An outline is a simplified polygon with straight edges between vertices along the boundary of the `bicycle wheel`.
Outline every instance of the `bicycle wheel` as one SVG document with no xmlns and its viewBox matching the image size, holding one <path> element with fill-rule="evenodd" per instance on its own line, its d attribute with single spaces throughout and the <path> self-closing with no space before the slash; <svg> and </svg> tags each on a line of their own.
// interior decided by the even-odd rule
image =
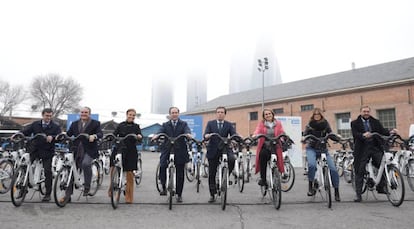
<svg viewBox="0 0 414 229">
<path fill-rule="evenodd" d="M 331 208 L 332 204 L 331 187 L 329 176 L 329 169 L 326 165 L 323 169 L 324 188 L 323 190 L 325 191 L 325 199 L 327 203 L 327 207 L 330 208 Z"/>
<path fill-rule="evenodd" d="M 193 182 L 195 178 L 195 164 L 192 161 L 188 162 L 185 166 L 185 171 L 186 177 L 189 182 Z"/>
<path fill-rule="evenodd" d="M 168 185 L 169 203 L 169 210 L 173 209 L 172 208 L 172 202 L 174 194 L 174 179 L 175 173 L 174 168 L 169 168 L 169 172 Z"/>
<path fill-rule="evenodd" d="M 203 163 L 204 173 L 206 177 L 208 177 L 209 171 L 209 167 L 208 160 L 205 156 Z"/>
<path fill-rule="evenodd" d="M 201 163 L 199 162 L 197 162 L 196 167 L 196 190 L 198 194 L 199 192 L 199 190 L 201 182 Z"/>
<path fill-rule="evenodd" d="M 245 182 L 248 183 L 249 183 L 251 175 L 251 165 L 250 160 L 248 157 L 246 160 L 246 167 L 245 178 Z"/>
<path fill-rule="evenodd" d="M 407 180 L 410 188 L 414 193 L 414 159 L 410 159 L 407 164 L 406 166 L 406 170 Z"/>
<path fill-rule="evenodd" d="M 102 179 L 100 176 L 99 169 L 99 165 L 97 161 L 93 162 L 91 166 L 92 170 L 92 174 L 90 188 L 89 195 L 94 196 L 97 192 L 99 188 L 100 179 Z"/>
<path fill-rule="evenodd" d="M 21 205 L 24 201 L 26 195 L 28 191 L 28 179 L 24 179 L 26 178 L 26 167 L 18 167 L 15 172 L 11 183 L 11 198 L 13 205 L 17 207 Z"/>
<path fill-rule="evenodd" d="M 162 185 L 159 177 L 160 169 L 160 163 L 158 163 L 156 170 L 155 178 L 156 190 L 157 188 L 158 192 L 161 192 L 162 188 Z"/>
<path fill-rule="evenodd" d="M 243 192 L 244 188 L 244 183 L 245 183 L 244 179 L 245 173 L 244 163 L 243 162 L 239 162 L 239 173 L 237 179 L 238 186 L 239 190 L 239 192 Z"/>
<path fill-rule="evenodd" d="M 120 198 L 122 189 L 121 186 L 122 186 L 121 179 L 122 174 L 120 174 L 120 169 L 119 167 L 115 167 L 113 170 L 112 174 L 111 183 L 111 204 L 114 210 L 115 209 L 116 209 L 119 203 Z"/>
<path fill-rule="evenodd" d="M 295 181 L 295 171 L 293 165 L 289 162 L 285 162 L 284 165 L 285 169 L 284 174 L 285 172 L 285 177 L 282 177 L 281 182 L 282 184 L 281 189 L 283 192 L 287 192 L 292 189 L 293 186 Z"/>
<path fill-rule="evenodd" d="M 102 160 L 98 160 L 98 167 L 99 177 L 99 181 L 98 186 L 101 186 L 103 182 L 104 173 L 103 162 Z"/>
<path fill-rule="evenodd" d="M 404 199 L 405 192 L 404 181 L 400 172 L 399 169 L 393 166 L 389 166 L 388 169 L 389 182 L 387 182 L 387 187 L 386 185 L 387 191 L 387 197 L 390 202 L 392 205 L 397 207 L 401 205 L 403 203 Z"/>
<path fill-rule="evenodd" d="M 12 178 L 13 178 L 13 163 L 7 160 L 4 160 L 0 162 L 0 194 L 2 194 L 6 193 L 10 190 Z"/>
<path fill-rule="evenodd" d="M 222 169 L 222 175 L 221 192 L 221 207 L 223 211 L 225 210 L 227 202 L 227 182 L 228 172 L 226 167 L 225 167 L 223 168 Z"/>
<path fill-rule="evenodd" d="M 335 166 L 337 170 L 339 177 L 343 176 L 344 169 L 343 168 L 343 161 L 340 160 L 344 160 L 339 157 L 337 157 L 335 161 Z"/>
<path fill-rule="evenodd" d="M 142 179 L 142 162 L 141 158 L 138 158 L 137 165 L 137 170 L 135 172 L 135 181 L 136 185 L 139 185 L 141 183 Z"/>
<path fill-rule="evenodd" d="M 351 183 L 352 181 L 353 170 L 353 166 L 350 161 L 349 158 L 345 158 L 344 161 L 343 176 L 346 183 Z"/>
<path fill-rule="evenodd" d="M 69 187 L 69 183 L 70 179 L 69 174 L 70 176 L 70 168 L 66 167 L 62 167 L 58 172 L 54 180 L 53 186 L 54 200 L 57 206 L 62 207 L 64 207 L 67 203 L 68 199 L 65 198 L 66 194 L 66 191 Z"/>
<path fill-rule="evenodd" d="M 281 183 L 280 174 L 277 168 L 272 168 L 272 201 L 274 206 L 276 210 L 280 209 L 281 203 Z"/>
</svg>

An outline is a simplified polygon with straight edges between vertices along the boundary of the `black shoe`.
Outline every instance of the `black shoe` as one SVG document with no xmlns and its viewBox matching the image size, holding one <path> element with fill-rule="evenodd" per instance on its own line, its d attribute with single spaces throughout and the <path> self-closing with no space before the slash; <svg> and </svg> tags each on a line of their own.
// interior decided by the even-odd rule
<svg viewBox="0 0 414 229">
<path fill-rule="evenodd" d="M 387 191 L 385 186 L 377 186 L 376 189 L 379 194 L 387 194 Z"/>
<path fill-rule="evenodd" d="M 208 203 L 214 203 L 216 200 L 214 195 L 209 197 L 211 198 L 208 200 Z"/>
<path fill-rule="evenodd" d="M 177 196 L 176 200 L 178 204 L 179 203 L 182 203 L 183 201 L 181 196 Z"/>
<path fill-rule="evenodd" d="M 89 196 L 90 194 L 89 193 L 89 189 L 85 188 L 83 192 L 83 196 Z"/>
<path fill-rule="evenodd" d="M 228 181 L 229 185 L 232 185 L 234 183 L 232 181 Z"/>
<path fill-rule="evenodd" d="M 168 190 L 164 189 L 160 192 L 160 196 L 166 196 L 167 195 L 167 191 Z"/>
<path fill-rule="evenodd" d="M 49 202 L 51 199 L 50 195 L 45 195 L 42 200 L 42 202 Z"/>
<path fill-rule="evenodd" d="M 313 187 L 313 182 L 311 181 L 309 181 L 308 188 L 307 196 L 314 196 L 316 193 L 316 191 Z"/>
<path fill-rule="evenodd" d="M 354 199 L 354 202 L 361 202 L 362 200 L 362 198 L 360 194 L 357 194 Z"/>
<path fill-rule="evenodd" d="M 22 198 L 24 194 L 28 192 L 27 190 L 20 190 L 18 196 L 17 195 L 16 199 L 21 199 Z"/>
<path fill-rule="evenodd" d="M 260 179 L 258 183 L 259 186 L 267 186 L 267 181 L 265 180 Z"/>
<path fill-rule="evenodd" d="M 335 201 L 340 202 L 341 201 L 340 198 L 339 192 L 339 188 L 335 188 Z"/>
</svg>

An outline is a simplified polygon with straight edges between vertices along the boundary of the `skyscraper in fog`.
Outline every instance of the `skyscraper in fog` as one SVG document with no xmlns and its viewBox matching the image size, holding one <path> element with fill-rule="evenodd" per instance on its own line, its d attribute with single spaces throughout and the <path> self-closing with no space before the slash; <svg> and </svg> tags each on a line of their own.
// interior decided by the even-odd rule
<svg viewBox="0 0 414 229">
<path fill-rule="evenodd" d="M 257 70 L 257 60 L 267 57 L 269 61 L 269 69 L 265 71 L 264 82 L 265 87 L 281 83 L 281 75 L 273 44 L 274 41 L 271 35 L 267 35 L 259 38 L 253 51 L 249 51 L 240 47 L 238 52 L 233 53 L 230 72 L 230 77 L 229 92 L 234 93 L 263 87 L 262 86 L 262 73 Z M 238 44 L 248 48 L 250 44 Z"/>
<path fill-rule="evenodd" d="M 152 95 L 151 100 L 152 98 L 151 107 L 151 113 L 162 114 L 168 113 L 168 109 L 172 106 L 173 102 L 173 84 L 167 79 L 163 79 L 160 77 L 154 77 L 152 83 Z"/>
<path fill-rule="evenodd" d="M 197 71 L 195 71 L 190 73 L 187 77 L 187 109 L 185 110 L 189 111 L 200 104 L 205 103 L 207 100 L 207 78 L 205 72 Z"/>
</svg>

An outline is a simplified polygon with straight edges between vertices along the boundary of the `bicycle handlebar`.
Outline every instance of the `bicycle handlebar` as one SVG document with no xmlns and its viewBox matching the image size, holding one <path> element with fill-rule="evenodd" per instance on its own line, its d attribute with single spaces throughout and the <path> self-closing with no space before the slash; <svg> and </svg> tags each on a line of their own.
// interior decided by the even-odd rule
<svg viewBox="0 0 414 229">
<path fill-rule="evenodd" d="M 304 136 L 304 138 L 302 142 L 309 142 L 307 141 L 312 140 L 323 143 L 326 143 L 328 139 L 331 139 L 332 141 L 339 142 L 341 139 L 341 137 L 336 134 L 332 133 L 329 134 L 323 137 L 319 137 L 319 138 L 311 134 Z"/>
<path fill-rule="evenodd" d="M 167 139 L 171 142 L 170 143 L 174 144 L 175 141 L 179 140 L 179 139 L 184 137 L 184 138 L 188 140 L 189 139 L 188 134 L 181 134 L 176 137 L 171 137 L 164 133 L 159 133 L 161 134 L 157 134 L 151 141 L 153 142 L 157 141 L 158 142 L 165 140 L 163 139 Z"/>
</svg>

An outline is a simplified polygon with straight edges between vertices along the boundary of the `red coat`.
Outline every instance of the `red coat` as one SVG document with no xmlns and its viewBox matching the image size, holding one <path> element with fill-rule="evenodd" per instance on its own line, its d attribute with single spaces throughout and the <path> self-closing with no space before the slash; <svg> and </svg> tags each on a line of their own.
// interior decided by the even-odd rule
<svg viewBox="0 0 414 229">
<path fill-rule="evenodd" d="M 279 170 L 282 174 L 284 171 L 283 155 L 281 146 L 277 145 L 276 149 L 277 161 L 277 165 L 279 169 Z M 258 173 L 260 171 L 260 167 L 259 156 L 261 150 L 264 143 L 264 138 L 260 138 L 258 144 L 257 148 L 256 153 L 255 173 Z M 260 134 L 266 134 L 266 128 L 263 121 L 262 121 L 260 122 L 259 122 L 256 128 L 254 133 L 255 135 Z M 276 126 L 275 124 L 274 129 L 275 137 L 285 132 L 284 131 L 282 125 L 280 121 L 276 120 Z"/>
</svg>

